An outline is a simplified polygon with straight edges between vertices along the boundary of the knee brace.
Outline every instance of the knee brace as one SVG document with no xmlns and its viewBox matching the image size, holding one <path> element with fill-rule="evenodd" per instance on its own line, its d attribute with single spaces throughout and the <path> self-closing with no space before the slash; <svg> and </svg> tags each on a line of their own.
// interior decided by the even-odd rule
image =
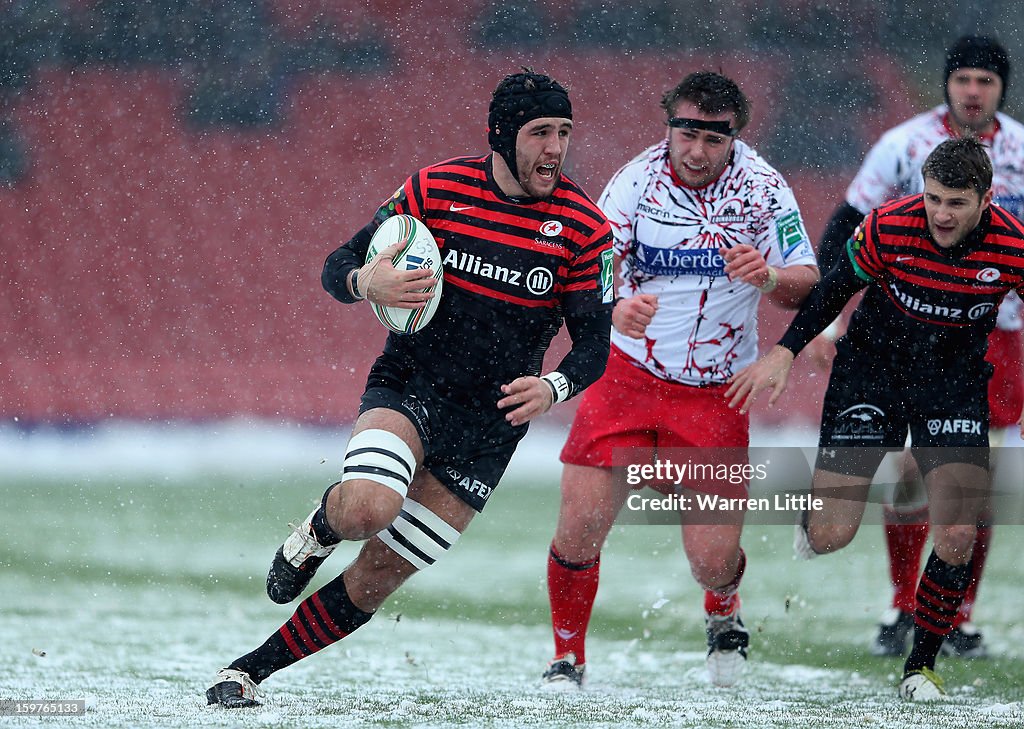
<svg viewBox="0 0 1024 729">
<path fill-rule="evenodd" d="M 448 551 L 460 536 L 460 532 L 448 524 L 433 512 L 417 502 L 406 498 L 399 515 L 391 525 L 376 535 L 384 544 L 419 570 L 426 568 L 435 562 Z"/>
<path fill-rule="evenodd" d="M 404 498 L 416 469 L 415 457 L 407 444 L 395 434 L 382 429 L 368 429 L 357 434 L 350 439 L 342 467 L 342 483 L 356 479 L 363 479 L 373 481 L 393 490 Z"/>
</svg>

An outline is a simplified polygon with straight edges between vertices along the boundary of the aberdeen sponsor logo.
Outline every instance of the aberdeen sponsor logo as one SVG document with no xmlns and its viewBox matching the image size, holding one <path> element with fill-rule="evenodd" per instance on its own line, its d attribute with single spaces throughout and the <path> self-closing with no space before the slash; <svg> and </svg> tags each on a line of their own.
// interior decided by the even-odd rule
<svg viewBox="0 0 1024 729">
<path fill-rule="evenodd" d="M 712 248 L 694 249 L 662 249 L 639 243 L 635 252 L 637 267 L 644 273 L 651 275 L 673 276 L 684 275 L 711 276 L 724 276 L 724 260 L 717 250 Z"/>
</svg>

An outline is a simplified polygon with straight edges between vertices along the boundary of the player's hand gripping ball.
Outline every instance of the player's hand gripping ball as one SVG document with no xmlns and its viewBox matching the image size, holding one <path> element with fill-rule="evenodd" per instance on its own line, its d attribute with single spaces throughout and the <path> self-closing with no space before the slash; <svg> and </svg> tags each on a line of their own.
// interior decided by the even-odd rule
<svg viewBox="0 0 1024 729">
<path fill-rule="evenodd" d="M 365 261 L 370 262 L 378 253 L 399 242 L 403 246 L 391 261 L 395 269 L 401 271 L 428 269 L 433 272 L 433 285 L 420 290 L 424 292 L 432 290 L 434 294 L 424 307 L 411 309 L 370 303 L 372 309 L 382 324 L 392 331 L 402 334 L 414 333 L 424 328 L 431 320 L 439 306 L 443 283 L 443 268 L 440 251 L 429 229 L 417 218 L 407 215 L 395 215 L 384 222 L 372 236 Z"/>
</svg>

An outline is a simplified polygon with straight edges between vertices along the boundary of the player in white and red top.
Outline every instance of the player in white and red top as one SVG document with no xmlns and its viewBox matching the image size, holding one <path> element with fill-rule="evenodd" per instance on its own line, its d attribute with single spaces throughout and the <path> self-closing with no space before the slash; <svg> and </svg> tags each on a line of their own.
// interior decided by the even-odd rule
<svg viewBox="0 0 1024 729">
<path fill-rule="evenodd" d="M 870 151 L 846 193 L 845 202 L 833 213 L 818 251 L 823 271 L 827 272 L 864 215 L 888 200 L 923 191 L 922 164 L 931 151 L 945 140 L 971 133 L 985 143 L 993 168 L 993 203 L 1019 218 L 1024 218 L 1024 125 L 999 111 L 1006 97 L 1010 65 L 1006 51 L 999 43 L 987 37 L 967 36 L 959 39 L 947 52 L 944 77 L 946 102 L 887 131 Z M 929 533 L 926 508 L 886 509 L 886 540 L 894 589 L 892 605 L 883 618 L 871 651 L 877 655 L 903 656 L 912 626 L 917 581 L 922 553 Z M 987 360 L 995 367 L 989 386 L 990 429 L 995 444 L 1018 419 L 1024 404 L 1024 371 L 1021 364 L 1022 342 L 1022 302 L 1016 295 L 1009 295 L 1001 305 L 996 329 L 989 335 Z M 981 658 L 986 652 L 981 634 L 970 619 L 991 536 L 990 518 L 979 524 L 975 546 L 971 586 L 943 649 L 946 654 Z M 911 461 L 905 469 L 907 481 L 916 479 L 917 469 Z M 813 348 L 820 356 L 827 346 L 819 340 Z"/>
<path fill-rule="evenodd" d="M 644 151 L 615 174 L 599 202 L 612 227 L 621 283 L 613 317 L 612 349 L 605 375 L 584 394 L 564 450 L 561 512 L 549 556 L 548 579 L 556 653 L 543 678 L 547 686 L 581 686 L 585 663 L 585 634 L 597 587 L 599 557 L 604 540 L 632 488 L 613 476 L 612 467 L 667 457 L 669 448 L 703 448 L 707 459 L 724 458 L 725 449 L 740 450 L 745 463 L 749 420 L 728 408 L 722 395 L 727 379 L 757 357 L 757 307 L 763 293 L 776 303 L 795 309 L 819 278 L 815 260 L 794 196 L 783 178 L 747 145 L 736 138 L 749 119 L 749 104 L 735 83 L 715 72 L 691 73 L 662 99 L 669 129 L 666 139 Z M 736 511 L 723 520 L 681 519 L 685 548 L 694 577 L 705 589 L 709 670 L 714 684 L 732 685 L 745 661 L 748 635 L 739 617 L 738 587 L 746 563 L 740 542 L 744 513 Z M 694 489 L 733 497 L 746 497 L 747 483 L 683 482 L 677 485 L 684 496 Z"/>
<path fill-rule="evenodd" d="M 757 357 L 757 308 L 762 294 L 755 285 L 725 276 L 726 260 L 719 250 L 755 250 L 775 271 L 794 265 L 817 265 L 794 196 L 783 178 L 743 141 L 735 138 L 724 172 L 702 188 L 690 188 L 673 167 L 668 138 L 644 151 L 615 174 L 598 202 L 613 227 L 615 254 L 621 260 L 619 293 L 628 308 L 631 298 L 657 297 L 657 313 L 638 339 L 631 330 L 612 329 L 612 343 L 631 361 L 659 379 L 692 386 L 718 385 Z M 771 294 L 783 303 L 793 303 L 794 296 L 789 287 Z"/>
</svg>

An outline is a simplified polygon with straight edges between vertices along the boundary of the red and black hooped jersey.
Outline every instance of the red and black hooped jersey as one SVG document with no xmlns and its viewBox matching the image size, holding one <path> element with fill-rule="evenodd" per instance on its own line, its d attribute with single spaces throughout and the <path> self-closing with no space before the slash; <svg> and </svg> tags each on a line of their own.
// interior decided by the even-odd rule
<svg viewBox="0 0 1024 729">
<path fill-rule="evenodd" d="M 563 175 L 549 199 L 513 199 L 503 193 L 492 178 L 491 156 L 455 158 L 423 169 L 411 176 L 379 210 L 373 221 L 336 253 L 353 265 L 362 265 L 370 237 L 384 220 L 395 214 L 411 214 L 427 224 L 440 249 L 444 268 L 444 294 L 431 324 L 413 335 L 390 334 L 384 354 L 396 355 L 427 376 L 441 392 L 493 390 L 519 376 L 540 373 L 544 353 L 566 316 L 610 309 L 613 294 L 612 279 L 611 229 L 603 213 L 575 183 Z"/>
<path fill-rule="evenodd" d="M 956 246 L 945 250 L 935 243 L 928 230 L 923 194 L 917 194 L 885 204 L 870 213 L 847 244 L 847 253 L 857 276 L 866 283 L 872 283 L 851 321 L 849 333 L 853 341 L 905 344 L 902 354 L 953 359 L 985 351 L 985 339 L 995 325 L 997 306 L 1009 290 L 1024 291 L 1024 224 L 997 206 L 990 206 L 983 214 L 978 227 Z"/>
</svg>

